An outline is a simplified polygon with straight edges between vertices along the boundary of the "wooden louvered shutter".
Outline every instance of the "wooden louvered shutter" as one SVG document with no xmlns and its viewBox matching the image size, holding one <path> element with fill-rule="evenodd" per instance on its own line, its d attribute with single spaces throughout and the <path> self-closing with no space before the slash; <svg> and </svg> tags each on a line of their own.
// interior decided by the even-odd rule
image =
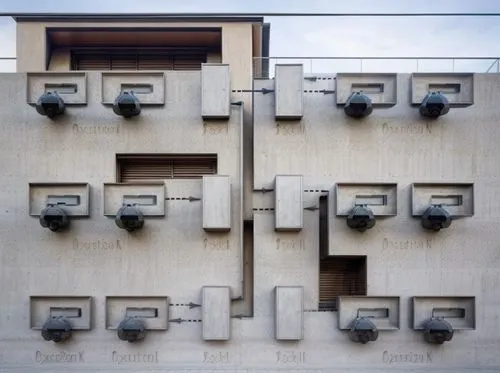
<svg viewBox="0 0 500 373">
<path fill-rule="evenodd" d="M 173 70 L 201 70 L 201 64 L 206 62 L 206 55 L 175 55 L 173 61 Z"/>
<path fill-rule="evenodd" d="M 136 56 L 112 56 L 110 57 L 111 63 L 111 70 L 137 70 L 138 61 Z"/>
<path fill-rule="evenodd" d="M 84 55 L 76 57 L 75 56 L 74 67 L 75 70 L 111 70 L 111 61 L 109 56 L 95 55 L 94 56 L 90 55 Z"/>
<path fill-rule="evenodd" d="M 173 57 L 166 55 L 146 55 L 138 57 L 138 70 L 173 70 Z"/>
<path fill-rule="evenodd" d="M 133 53 L 118 52 L 96 51 L 94 50 L 87 53 L 80 51 L 73 55 L 73 69 L 76 70 L 201 70 L 201 64 L 207 61 L 206 53 L 161 52 L 161 50 L 155 51 L 145 51 Z"/>
<path fill-rule="evenodd" d="M 366 257 L 352 257 L 332 256 L 320 260 L 319 296 L 320 300 L 320 309 L 324 309 L 337 310 L 336 297 L 343 295 L 366 295 Z"/>
<path fill-rule="evenodd" d="M 217 173 L 217 159 L 216 155 L 138 155 L 118 155 L 117 162 L 118 181 L 123 183 L 142 182 L 169 179 L 193 179 L 200 178 L 204 175 L 211 175 Z"/>
</svg>

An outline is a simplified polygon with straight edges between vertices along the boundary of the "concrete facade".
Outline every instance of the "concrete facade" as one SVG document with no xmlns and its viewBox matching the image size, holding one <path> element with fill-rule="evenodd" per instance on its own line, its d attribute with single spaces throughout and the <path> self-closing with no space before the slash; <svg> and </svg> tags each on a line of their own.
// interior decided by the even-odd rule
<svg viewBox="0 0 500 373">
<path fill-rule="evenodd" d="M 115 115 L 109 105 L 102 105 L 102 72 L 86 72 L 86 104 L 67 106 L 65 115 L 53 120 L 39 115 L 29 101 L 28 71 L 44 72 L 45 42 L 31 37 L 40 34 L 45 25 L 34 23 L 18 24 L 18 74 L 0 74 L 0 110 L 3 135 L 0 139 L 0 166 L 3 171 L 0 198 L 0 372 L 112 372 L 118 368 L 133 372 L 157 371 L 304 372 L 361 372 L 468 371 L 497 372 L 500 368 L 500 289 L 500 249 L 496 235 L 500 222 L 500 203 L 495 198 L 500 190 L 499 110 L 500 74 L 473 74 L 473 105 L 453 108 L 437 120 L 423 119 L 411 102 L 411 75 L 397 74 L 396 104 L 375 108 L 370 116 L 357 120 L 347 117 L 336 99 L 336 74 L 304 78 L 302 119 L 276 120 L 274 92 L 263 94 L 262 89 L 275 90 L 274 79 L 252 79 L 251 24 L 223 24 L 222 63 L 231 66 L 231 100 L 230 119 L 203 120 L 201 114 L 202 79 L 200 71 L 165 71 L 165 105 L 143 106 L 141 116 L 129 120 Z M 116 154 L 171 153 L 217 154 L 217 174 L 229 176 L 231 193 L 230 230 L 211 232 L 203 227 L 203 179 L 165 179 L 165 216 L 146 217 L 144 229 L 130 233 L 117 228 L 112 218 L 104 216 L 104 183 L 116 183 Z M 399 297 L 399 330 L 381 330 L 377 341 L 364 345 L 352 343 L 338 324 L 339 311 L 319 311 L 319 196 L 328 197 L 328 254 L 367 256 L 367 296 Z M 90 185 L 90 216 L 71 219 L 69 231 L 55 233 L 43 228 L 29 210 L 29 182 L 78 182 Z M 437 232 L 424 231 L 418 217 L 412 217 L 412 183 L 474 183 L 473 216 L 453 220 L 451 227 Z M 446 296 L 451 298 L 469 296 L 475 298 L 474 330 L 457 330 L 451 342 L 436 346 L 425 342 L 421 331 L 413 330 L 412 296 Z M 336 215 L 336 183 L 397 183 L 397 213 L 378 219 L 374 228 L 362 233 L 348 229 L 344 216 Z M 30 296 L 91 296 L 91 330 L 74 331 L 70 340 L 60 344 L 44 341 L 39 330 L 30 329 Z M 148 331 L 143 342 L 129 343 L 118 339 L 116 330 L 107 329 L 106 297 L 165 296 L 169 300 L 167 330 Z M 302 175 L 304 213 L 293 231 L 276 230 L 274 190 L 276 175 Z M 228 334 L 225 290 L 208 297 L 206 287 L 229 288 L 231 302 Z M 293 317 L 276 314 L 277 305 L 286 310 L 293 305 Z M 301 290 L 282 293 L 284 298 L 276 301 L 276 287 Z M 280 321 L 280 334 L 291 340 L 276 340 L 276 320 Z M 64 55 L 50 61 L 65 70 Z M 203 325 L 203 315 L 213 321 L 213 325 Z M 39 50 L 30 44 L 39 40 Z"/>
</svg>

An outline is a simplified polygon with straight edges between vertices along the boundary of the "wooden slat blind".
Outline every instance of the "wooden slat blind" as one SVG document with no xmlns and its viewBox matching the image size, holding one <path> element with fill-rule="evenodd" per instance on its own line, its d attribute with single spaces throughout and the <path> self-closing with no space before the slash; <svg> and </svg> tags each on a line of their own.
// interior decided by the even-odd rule
<svg viewBox="0 0 500 373">
<path fill-rule="evenodd" d="M 206 54 L 202 53 L 190 54 L 192 53 L 164 53 L 160 51 L 156 53 L 139 53 L 121 54 L 98 52 L 100 53 L 81 53 L 73 54 L 73 69 L 76 70 L 201 70 L 201 64 L 206 62 L 207 58 Z"/>
<path fill-rule="evenodd" d="M 211 175 L 217 173 L 217 156 L 213 154 L 200 155 L 117 155 L 117 178 L 118 182 L 142 182 L 169 179 L 193 179 L 200 178 L 204 175 Z"/>
<path fill-rule="evenodd" d="M 343 295 L 366 295 L 366 257 L 354 257 L 332 256 L 320 260 L 319 296 L 320 304 L 320 309 L 328 309 L 337 310 L 336 297 Z"/>
</svg>

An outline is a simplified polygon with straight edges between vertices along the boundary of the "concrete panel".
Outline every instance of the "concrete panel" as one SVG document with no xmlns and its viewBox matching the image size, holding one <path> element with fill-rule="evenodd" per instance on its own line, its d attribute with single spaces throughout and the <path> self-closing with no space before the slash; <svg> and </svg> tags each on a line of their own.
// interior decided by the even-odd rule
<svg viewBox="0 0 500 373">
<path fill-rule="evenodd" d="M 90 186 L 86 183 L 29 183 L 29 195 L 28 199 L 30 216 L 40 216 L 41 211 L 50 204 L 56 204 L 62 208 L 66 212 L 68 216 L 89 216 L 90 212 Z"/>
<path fill-rule="evenodd" d="M 231 85 L 230 78 L 230 69 L 228 64 L 202 64 L 201 75 L 202 83 L 201 92 L 202 101 L 201 114 L 204 119 L 215 119 L 228 118 L 230 114 Z"/>
<path fill-rule="evenodd" d="M 397 104 L 397 74 L 390 74 L 358 73 L 339 73 L 336 77 L 336 102 L 338 105 L 345 104 L 350 95 L 354 92 L 362 92 L 371 99 L 374 106 L 391 106 Z"/>
<path fill-rule="evenodd" d="M 48 72 L 44 73 L 27 73 L 27 102 L 30 104 L 35 104 L 40 96 L 44 93 L 49 91 L 56 92 L 63 100 L 66 105 L 79 104 L 87 104 L 87 89 L 86 74 L 82 72 Z"/>
<path fill-rule="evenodd" d="M 71 324 L 73 330 L 90 330 L 92 317 L 92 301 L 91 297 L 75 296 L 67 295 L 69 296 L 30 296 L 30 328 L 36 330 L 41 330 L 43 325 L 50 316 L 65 316 Z"/>
<path fill-rule="evenodd" d="M 275 179 L 275 230 L 299 230 L 303 228 L 303 183 L 301 175 L 277 175 Z"/>
<path fill-rule="evenodd" d="M 203 229 L 210 231 L 229 231 L 231 228 L 231 186 L 229 176 L 218 175 L 216 176 L 203 176 Z"/>
<path fill-rule="evenodd" d="M 356 205 L 367 205 L 373 212 L 375 216 L 395 216 L 397 213 L 397 184 L 393 183 L 338 183 L 336 186 L 336 216 L 347 216 Z"/>
<path fill-rule="evenodd" d="M 103 104 L 113 104 L 117 96 L 124 91 L 133 92 L 142 105 L 161 105 L 165 104 L 165 78 L 164 73 L 160 72 L 106 72 L 102 74 L 102 88 L 101 95 Z"/>
<path fill-rule="evenodd" d="M 303 114 L 304 77 L 303 72 L 303 65 L 291 65 L 275 64 L 275 90 L 274 94 L 275 98 L 275 118 L 279 120 L 289 119 L 290 120 L 296 120 L 302 118 Z"/>
<path fill-rule="evenodd" d="M 398 330 L 400 327 L 400 301 L 399 297 L 393 296 L 342 296 L 338 298 L 338 327 L 342 330 L 350 329 L 351 323 L 358 317 L 365 317 L 370 319 L 379 330 Z"/>
<path fill-rule="evenodd" d="M 106 329 L 116 330 L 121 321 L 126 317 L 137 317 L 142 319 L 146 324 L 147 330 L 168 330 L 169 304 L 169 297 L 165 296 L 107 296 L 105 303 L 105 325 Z"/>
<path fill-rule="evenodd" d="M 476 299 L 472 295 L 471 297 L 459 296 L 455 297 L 451 296 L 418 296 L 412 298 L 413 314 L 413 324 L 412 326 L 414 330 L 423 330 L 425 323 L 433 317 L 441 317 L 450 323 L 454 330 L 476 330 Z"/>
<path fill-rule="evenodd" d="M 230 340 L 230 328 L 231 324 L 230 317 L 230 287 L 218 287 L 206 286 L 202 288 L 202 309 L 203 339 L 206 340 Z"/>
<path fill-rule="evenodd" d="M 426 209 L 432 204 L 442 204 L 452 217 L 469 217 L 474 215 L 474 188 L 472 183 L 414 183 L 412 186 L 412 216 L 422 216 Z"/>
<path fill-rule="evenodd" d="M 275 291 L 276 332 L 275 336 L 277 340 L 302 340 L 304 333 L 304 322 L 303 287 L 299 286 L 295 287 L 291 286 L 276 286 Z"/>
<path fill-rule="evenodd" d="M 103 209 L 105 216 L 115 216 L 117 212 L 122 206 L 127 204 L 136 205 L 145 216 L 165 216 L 165 186 L 163 182 L 158 183 L 149 183 L 133 184 L 129 183 L 125 184 L 105 183 L 103 187 L 103 192 L 104 196 L 103 200 L 104 204 Z"/>
<path fill-rule="evenodd" d="M 411 102 L 415 105 L 420 104 L 428 92 L 441 92 L 449 100 L 450 106 L 468 106 L 474 104 L 474 74 L 454 73 L 447 73 L 443 74 L 435 73 L 413 73 L 412 78 Z"/>
</svg>

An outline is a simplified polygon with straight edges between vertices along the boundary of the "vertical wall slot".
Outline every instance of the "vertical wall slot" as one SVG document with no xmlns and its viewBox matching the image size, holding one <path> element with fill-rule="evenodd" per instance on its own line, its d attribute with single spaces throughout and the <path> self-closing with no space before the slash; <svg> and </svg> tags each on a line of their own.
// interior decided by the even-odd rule
<svg viewBox="0 0 500 373">
<path fill-rule="evenodd" d="M 45 92 L 56 92 L 59 94 L 76 94 L 78 90 L 77 85 L 77 84 L 64 83 L 60 84 L 56 84 L 46 83 L 45 86 Z"/>
<path fill-rule="evenodd" d="M 149 94 L 154 92 L 154 86 L 151 84 L 138 84 L 140 83 L 134 84 L 128 83 L 126 84 L 121 84 L 121 92 L 127 91 L 128 92 L 132 92 L 137 95 L 144 94 Z"/>
</svg>

